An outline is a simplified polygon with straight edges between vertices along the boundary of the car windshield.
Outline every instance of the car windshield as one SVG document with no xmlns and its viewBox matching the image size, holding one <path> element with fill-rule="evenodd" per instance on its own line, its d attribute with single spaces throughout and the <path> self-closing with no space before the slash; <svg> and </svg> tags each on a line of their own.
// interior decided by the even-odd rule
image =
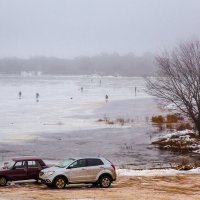
<svg viewBox="0 0 200 200">
<path fill-rule="evenodd" d="M 71 163 L 75 161 L 75 159 L 70 159 L 72 158 L 65 160 L 61 162 L 57 165 L 55 166 L 57 167 L 64 168 L 70 165 Z"/>
<path fill-rule="evenodd" d="M 5 162 L 3 167 L 7 169 L 9 169 L 13 168 L 13 167 L 15 163 L 13 160 L 9 160 L 11 161 Z"/>
</svg>

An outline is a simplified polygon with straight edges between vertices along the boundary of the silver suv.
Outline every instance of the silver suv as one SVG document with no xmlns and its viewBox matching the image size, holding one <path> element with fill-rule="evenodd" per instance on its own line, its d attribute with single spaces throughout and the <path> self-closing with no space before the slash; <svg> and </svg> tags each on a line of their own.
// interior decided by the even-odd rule
<svg viewBox="0 0 200 200">
<path fill-rule="evenodd" d="M 55 187 L 59 189 L 63 189 L 64 188 L 66 184 L 76 183 L 91 183 L 95 186 L 96 186 L 100 185 L 101 187 L 106 188 L 110 186 L 112 182 L 116 180 L 116 174 L 115 167 L 111 162 L 104 158 L 100 157 L 95 157 L 91 158 L 84 158 L 78 159 L 72 158 L 65 160 L 54 167 L 52 167 L 42 170 L 39 175 L 40 180 L 45 184 L 50 187 Z"/>
</svg>

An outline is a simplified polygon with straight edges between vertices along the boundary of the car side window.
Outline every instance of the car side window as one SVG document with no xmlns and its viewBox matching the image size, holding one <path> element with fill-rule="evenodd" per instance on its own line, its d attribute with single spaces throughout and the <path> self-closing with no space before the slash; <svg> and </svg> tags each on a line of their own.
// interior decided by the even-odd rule
<svg viewBox="0 0 200 200">
<path fill-rule="evenodd" d="M 17 169 L 24 168 L 26 167 L 26 161 L 20 161 L 16 162 L 14 166 L 16 170 Z"/>
<path fill-rule="evenodd" d="M 37 168 L 38 167 L 38 163 L 35 161 L 28 161 L 28 168 L 31 168 L 36 167 Z"/>
<path fill-rule="evenodd" d="M 102 160 L 98 159 L 87 159 L 87 166 L 96 166 L 103 165 L 103 164 Z"/>
<path fill-rule="evenodd" d="M 70 165 L 70 168 L 75 168 L 86 167 L 86 159 L 81 159 L 76 161 Z"/>
</svg>

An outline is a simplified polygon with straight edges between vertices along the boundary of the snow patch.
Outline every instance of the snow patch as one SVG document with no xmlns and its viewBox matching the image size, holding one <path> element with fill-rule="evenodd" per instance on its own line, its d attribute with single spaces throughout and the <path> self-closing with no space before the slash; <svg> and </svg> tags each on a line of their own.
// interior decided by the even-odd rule
<svg viewBox="0 0 200 200">
<path fill-rule="evenodd" d="M 172 169 L 160 169 L 144 170 L 138 170 L 122 169 L 117 169 L 117 175 L 120 176 L 172 176 L 180 174 L 200 174 L 200 168 L 195 168 L 197 169 L 192 169 L 187 171 L 183 171 Z"/>
<path fill-rule="evenodd" d="M 190 130 L 185 129 L 187 130 L 172 132 L 174 133 L 171 133 L 167 134 L 161 137 L 164 139 L 166 139 L 171 138 L 175 136 L 181 136 L 182 137 L 186 135 L 191 134 L 194 132 Z"/>
</svg>

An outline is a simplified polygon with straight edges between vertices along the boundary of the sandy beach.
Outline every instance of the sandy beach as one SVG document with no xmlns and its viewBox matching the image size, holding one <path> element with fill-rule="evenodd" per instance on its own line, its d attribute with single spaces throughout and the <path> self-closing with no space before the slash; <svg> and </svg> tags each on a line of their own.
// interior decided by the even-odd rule
<svg viewBox="0 0 200 200">
<path fill-rule="evenodd" d="M 196 200 L 200 199 L 200 189 L 199 191 L 200 183 L 200 175 L 182 175 L 180 174 L 175 176 L 140 176 L 136 177 L 130 176 L 119 176 L 117 181 L 113 184 L 111 188 L 106 189 L 98 188 L 93 188 L 89 185 L 79 185 L 67 186 L 64 190 L 48 189 L 46 186 L 33 183 L 23 184 L 17 183 L 17 184 L 1 188 L 0 189 L 0 200 L 32 200 L 36 199 L 45 200 L 52 200 L 54 199 L 67 200 L 67 199 L 72 200 L 120 200 L 124 199 L 129 200 L 149 200 L 153 199 L 160 200 L 175 200 L 179 199 L 190 200 Z"/>
</svg>

